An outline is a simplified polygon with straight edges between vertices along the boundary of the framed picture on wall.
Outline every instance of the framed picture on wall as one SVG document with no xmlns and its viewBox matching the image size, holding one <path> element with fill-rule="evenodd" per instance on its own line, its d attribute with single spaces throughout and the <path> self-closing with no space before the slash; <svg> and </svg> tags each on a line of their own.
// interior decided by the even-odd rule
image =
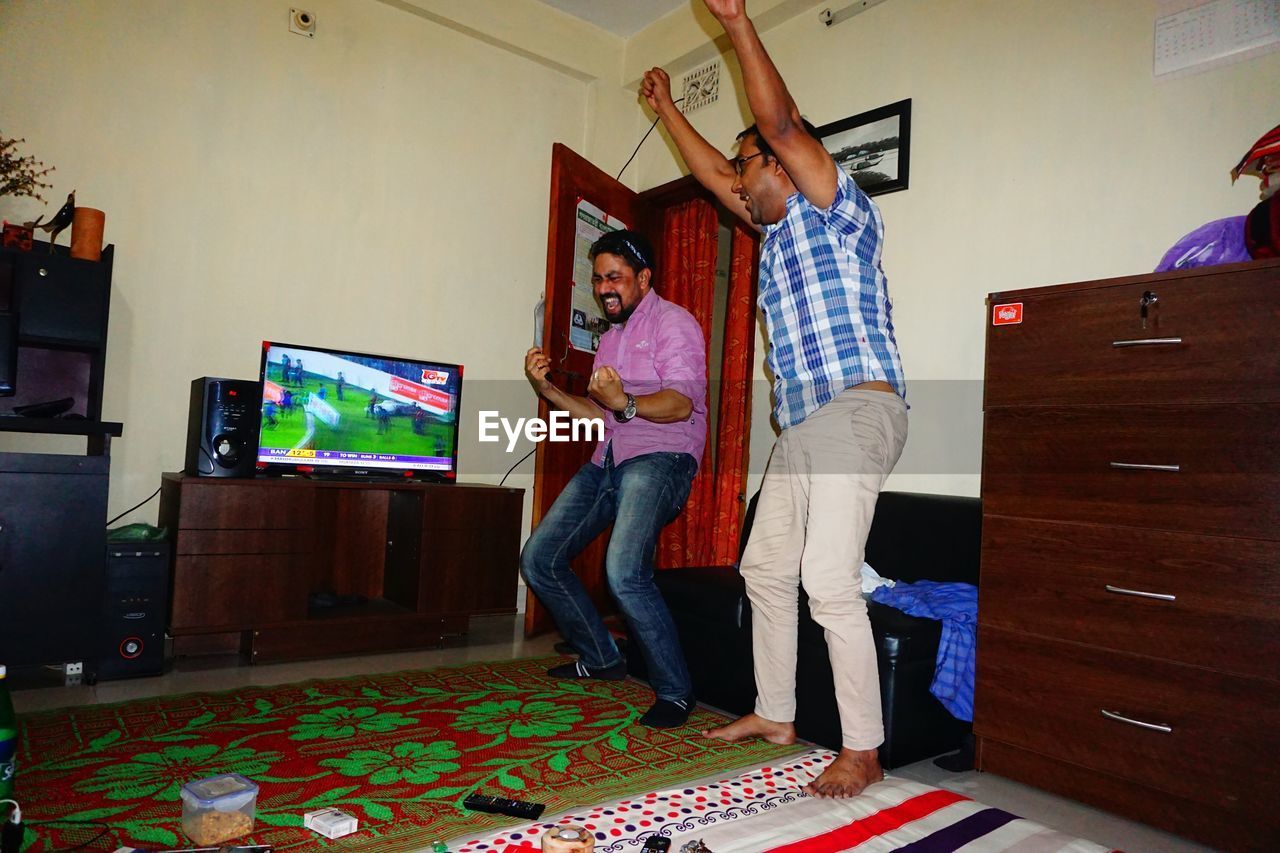
<svg viewBox="0 0 1280 853">
<path fill-rule="evenodd" d="M 835 160 L 838 166 L 851 176 L 863 191 L 871 196 L 908 189 L 911 100 L 906 99 L 821 126 L 818 130 L 819 138 Z"/>
</svg>

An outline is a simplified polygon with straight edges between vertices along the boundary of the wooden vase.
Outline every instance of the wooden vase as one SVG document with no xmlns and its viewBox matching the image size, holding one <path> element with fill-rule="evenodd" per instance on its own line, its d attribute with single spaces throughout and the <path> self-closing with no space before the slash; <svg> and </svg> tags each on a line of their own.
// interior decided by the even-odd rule
<svg viewBox="0 0 1280 853">
<path fill-rule="evenodd" d="M 73 216 L 70 251 L 70 257 L 94 261 L 100 260 L 102 250 L 105 215 L 103 211 L 86 207 L 75 207 Z"/>
</svg>

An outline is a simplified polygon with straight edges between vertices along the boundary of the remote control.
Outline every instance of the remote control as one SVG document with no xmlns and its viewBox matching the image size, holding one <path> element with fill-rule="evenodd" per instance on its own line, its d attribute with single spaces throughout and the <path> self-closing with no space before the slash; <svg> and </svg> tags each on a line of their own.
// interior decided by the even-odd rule
<svg viewBox="0 0 1280 853">
<path fill-rule="evenodd" d="M 477 794 L 471 794 L 464 799 L 464 804 L 469 810 L 499 814 L 530 820 L 537 819 L 544 811 L 545 805 L 541 804 Z"/>
</svg>

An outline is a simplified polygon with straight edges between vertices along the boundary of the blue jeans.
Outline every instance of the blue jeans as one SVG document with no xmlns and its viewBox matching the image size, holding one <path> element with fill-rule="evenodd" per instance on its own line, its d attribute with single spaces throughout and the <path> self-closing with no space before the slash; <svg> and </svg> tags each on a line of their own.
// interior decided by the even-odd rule
<svg viewBox="0 0 1280 853">
<path fill-rule="evenodd" d="M 603 468 L 588 462 L 576 473 L 528 539 L 521 555 L 521 570 L 527 584 L 553 616 L 564 638 L 580 653 L 582 663 L 592 669 L 620 664 L 622 655 L 569 562 L 612 522 L 613 528 L 606 554 L 607 585 L 623 613 L 631 640 L 644 656 L 657 698 L 675 701 L 692 696 L 692 686 L 672 617 L 653 579 L 653 563 L 659 531 L 678 513 L 687 498 L 698 463 L 687 453 L 655 452 L 628 459 L 616 467 L 608 453 Z"/>
</svg>

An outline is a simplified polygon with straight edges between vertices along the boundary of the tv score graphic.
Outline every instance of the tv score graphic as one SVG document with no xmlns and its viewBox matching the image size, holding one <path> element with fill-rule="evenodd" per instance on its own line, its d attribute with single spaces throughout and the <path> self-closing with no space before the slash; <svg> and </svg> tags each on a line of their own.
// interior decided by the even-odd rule
<svg viewBox="0 0 1280 853">
<path fill-rule="evenodd" d="M 405 398 L 421 404 L 439 414 L 446 414 L 452 411 L 454 407 L 452 394 L 414 383 L 396 376 L 390 376 L 388 384 L 389 394 Z M 441 374 L 437 372 L 424 370 L 423 375 L 424 381 L 429 373 L 434 377 L 441 377 L 436 383 L 447 384 L 450 378 L 447 374 Z"/>
</svg>

